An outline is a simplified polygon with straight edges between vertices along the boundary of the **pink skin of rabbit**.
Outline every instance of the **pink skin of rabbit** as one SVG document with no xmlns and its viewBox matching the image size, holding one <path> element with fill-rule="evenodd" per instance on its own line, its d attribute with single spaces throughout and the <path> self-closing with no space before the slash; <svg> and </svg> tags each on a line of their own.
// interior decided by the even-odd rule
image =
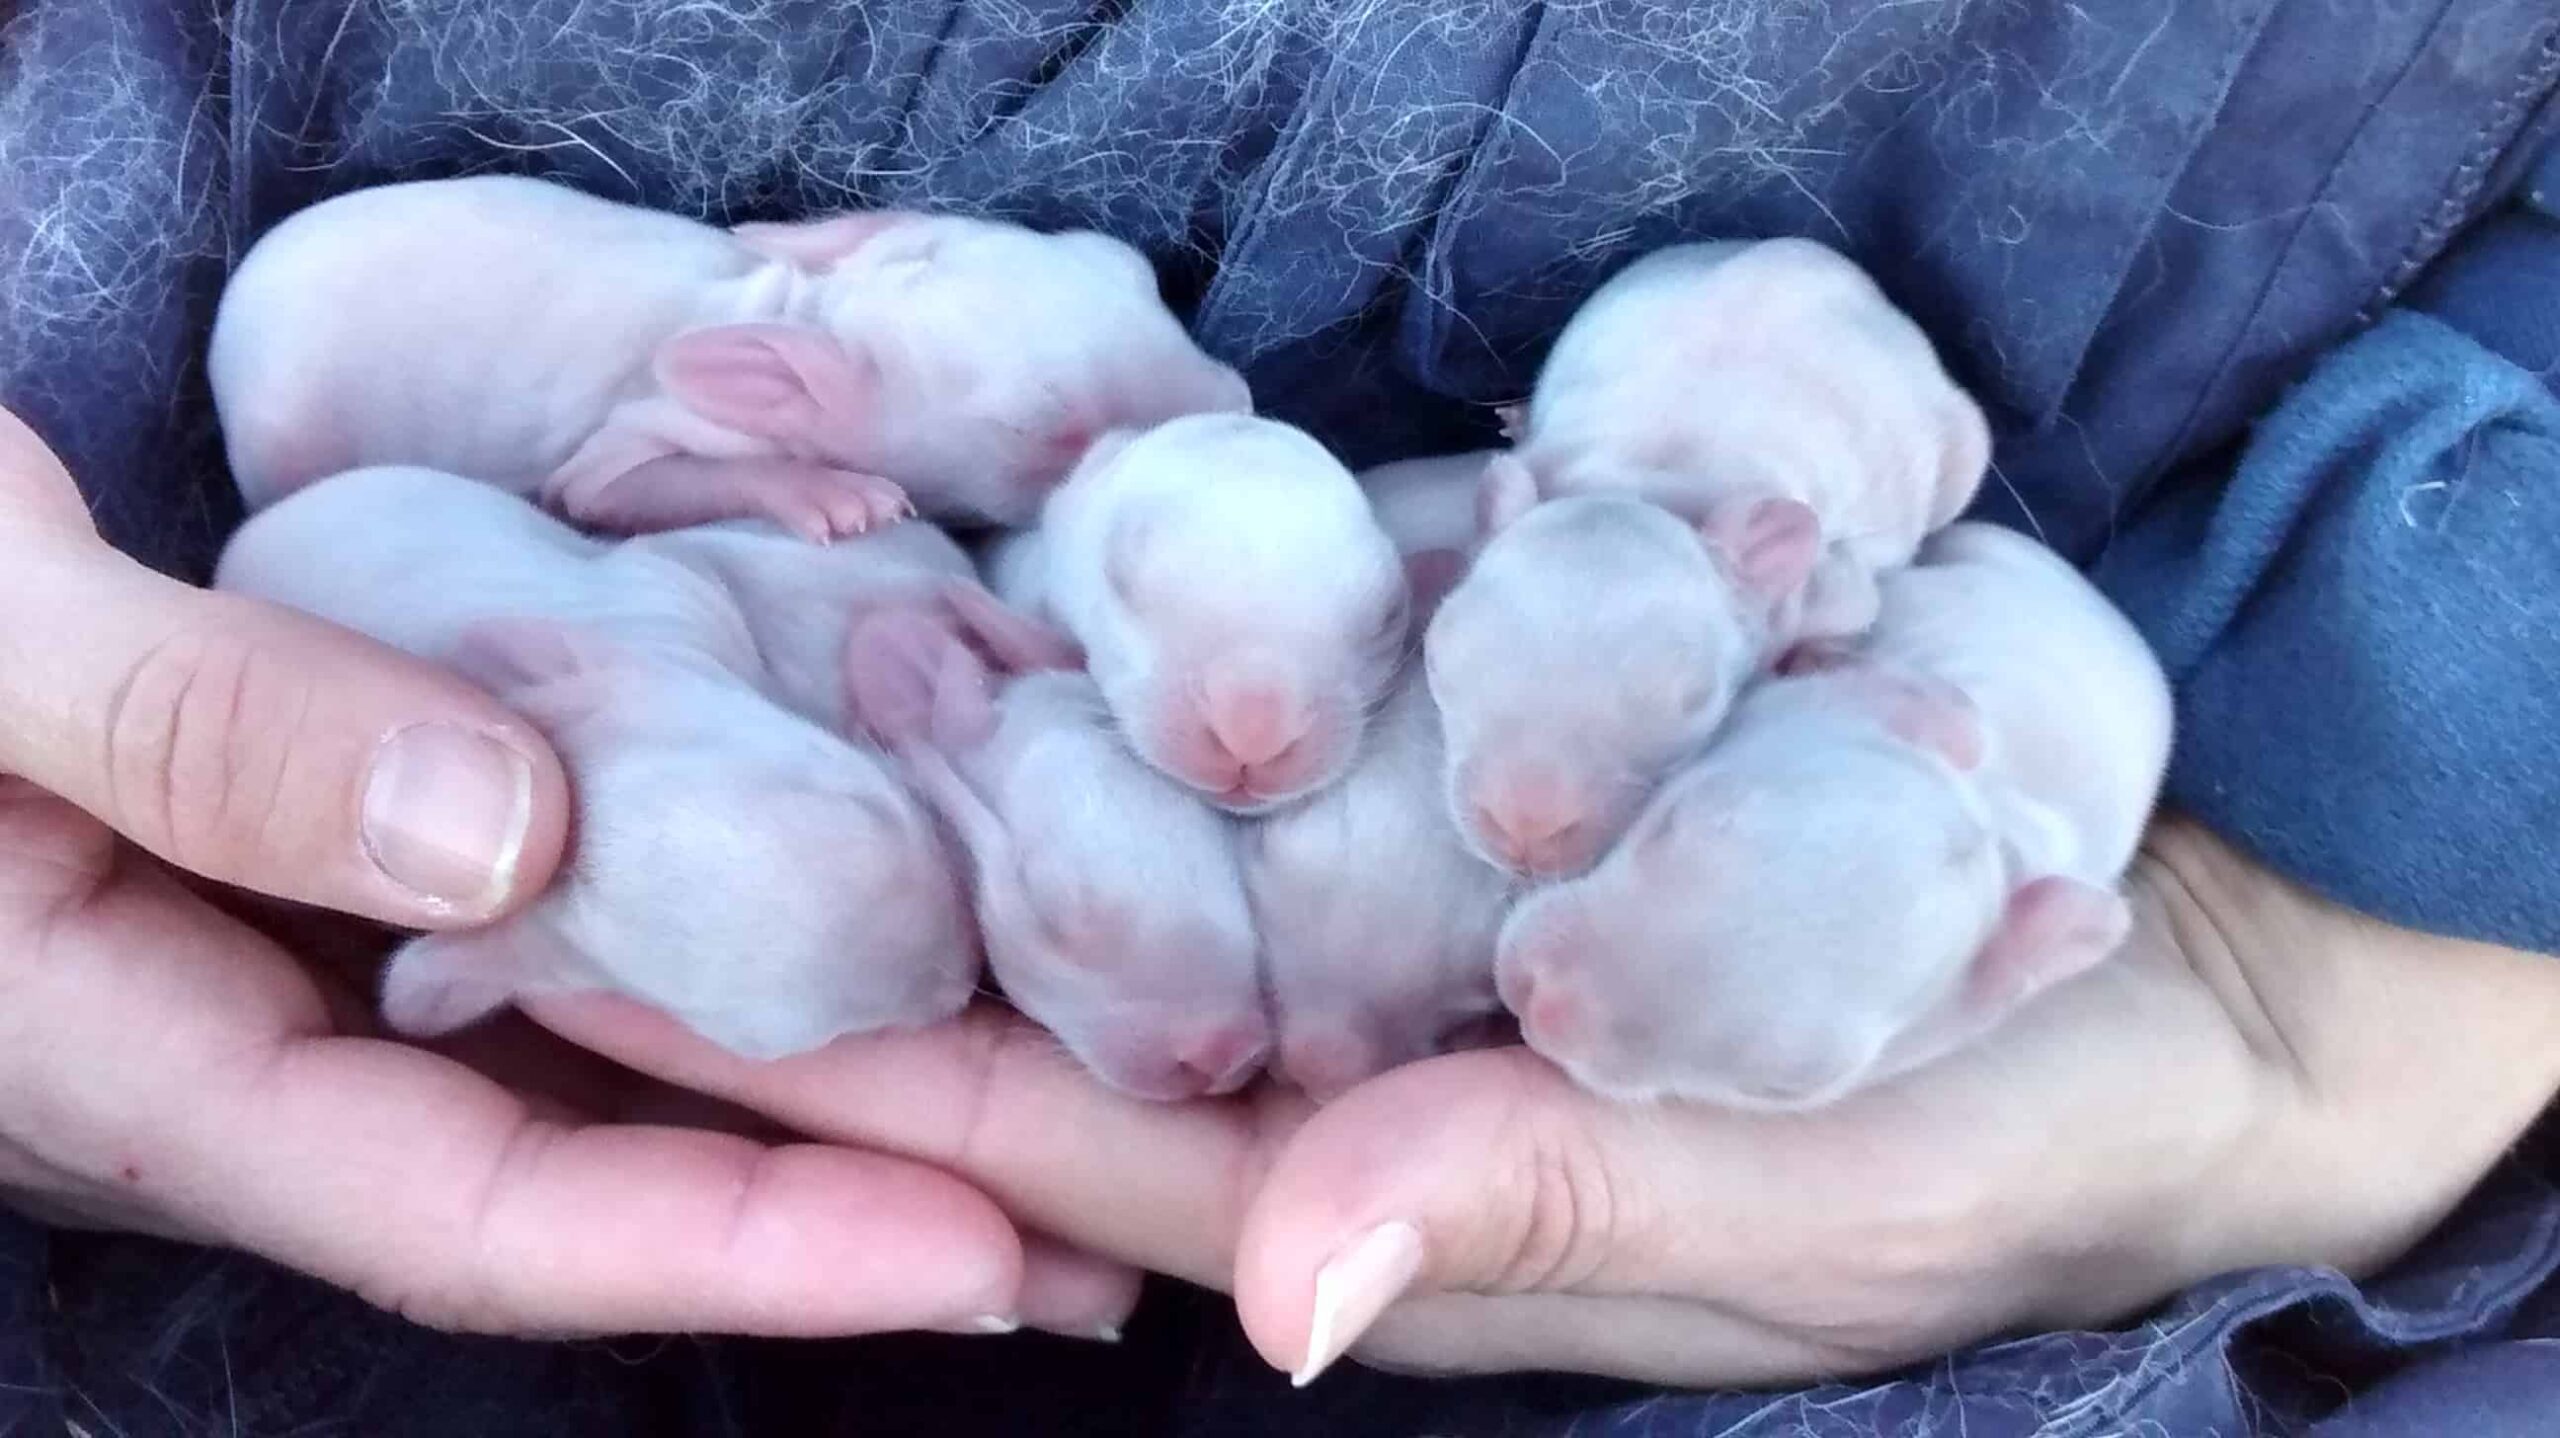
<svg viewBox="0 0 2560 1438">
<path fill-rule="evenodd" d="M 1876 574 L 1908 561 L 1916 545 L 1970 502 L 1988 462 L 1988 432 L 1978 407 L 1946 376 L 1926 338 L 1850 261 L 1811 241 L 1676 246 L 1635 262 L 1584 304 L 1547 358 L 1530 402 L 1505 414 L 1518 446 L 1480 464 L 1485 553 L 1431 637 L 1435 690 L 1449 723 L 1451 807 L 1477 853 L 1528 878 L 1581 873 L 1616 838 L 1666 770 L 1711 735 L 1744 679 L 1790 641 L 1855 635 L 1874 620 Z M 1538 515 L 1541 499 L 1629 496 L 1665 509 L 1705 548 L 1619 514 Z"/>
<path fill-rule="evenodd" d="M 813 722 L 840 733 L 856 733 L 861 726 L 849 707 L 843 664 L 850 629 L 863 615 L 885 607 L 936 607 L 1005 669 L 1081 668 L 1082 654 L 1062 633 L 1007 608 L 980 586 L 970 557 L 951 537 L 930 524 L 904 524 L 823 546 L 809 545 L 768 521 L 731 521 L 637 537 L 620 546 L 625 557 L 647 553 L 684 567 L 726 591 L 746 623 L 766 694 Z"/>
<path fill-rule="evenodd" d="M 1875 616 L 1875 577 L 1908 561 L 1921 540 L 1962 513 L 1979 488 L 1990 459 L 1989 430 L 1979 407 L 1946 373 L 1927 335 L 1852 261 L 1815 241 L 1787 238 L 1678 245 L 1631 263 L 1585 302 L 1548 353 L 1528 403 L 1506 413 L 1516 444 L 1509 456 L 1542 496 L 1625 491 L 1659 503 L 1705 529 L 1732 529 L 1740 511 L 1774 499 L 1809 508 L 1817 530 L 1818 559 L 1800 593 L 1788 595 L 1778 618 L 1783 639 L 1844 637 L 1863 631 Z"/>
<path fill-rule="evenodd" d="M 337 470 L 380 464 L 430 465 L 534 497 L 589 528 L 638 533 L 734 517 L 765 517 L 815 541 L 860 533 L 914 512 L 945 519 L 1024 523 L 1099 433 L 1197 411 L 1250 411 L 1243 380 L 1199 351 L 1163 304 L 1151 266 L 1135 249 L 1090 231 L 1046 235 L 996 222 L 895 210 L 723 229 L 524 177 L 483 176 L 362 189 L 309 207 L 259 239 L 228 284 L 217 315 L 208 368 L 232 468 L 253 510 Z"/>
<path fill-rule="evenodd" d="M 1803 582 L 1815 555 L 1814 530 L 1801 506 L 1775 500 L 1741 512 L 1738 529 L 1705 532 L 1632 495 L 1596 493 L 1540 503 L 1513 483 L 1518 474 L 1497 460 L 1485 468 L 1484 524 L 1491 536 L 1429 625 L 1424 642 L 1428 680 L 1446 732 L 1445 803 L 1461 836 L 1478 857 L 1526 879 L 1554 879 L 1583 871 L 1612 843 L 1664 773 L 1706 743 L 1770 650 L 1773 612 Z"/>
<path fill-rule="evenodd" d="M 1355 757 L 1369 712 L 1385 697 L 1409 632 L 1409 596 L 1397 554 L 1350 473 L 1314 440 L 1289 426 L 1251 417 L 1219 415 L 1181 418 L 1145 432 L 1107 437 L 1049 500 L 1038 529 L 997 544 L 987 559 L 988 583 L 1011 604 L 1057 623 L 1082 645 L 1094 680 L 1127 741 L 1146 762 L 1230 812 L 1255 815 L 1319 790 L 1341 777 Z"/>
<path fill-rule="evenodd" d="M 944 606 L 884 607 L 857 620 L 847 646 L 844 668 L 853 711 L 894 755 L 966 850 L 990 968 L 1011 1003 L 1042 1025 L 1104 1082 L 1140 1098 L 1173 1101 L 1233 1092 L 1259 1073 L 1271 1042 L 1257 971 L 1258 943 L 1236 864 L 1233 825 L 1193 794 L 1149 768 L 1121 745 L 1091 678 L 1059 669 L 1007 672 Z"/>
<path fill-rule="evenodd" d="M 1531 1045 L 1593 1091 L 1632 1101 L 1674 1098 L 1771 1111 L 1820 1107 L 1969 1045 L 2043 990 L 2107 958 L 2129 932 L 2130 914 L 2115 888 L 2147 822 L 2170 746 L 2171 713 L 2167 682 L 2139 635 L 2082 577 L 2034 542 L 1988 525 L 1960 524 L 1928 541 L 1914 566 L 1884 576 L 1880 619 L 1865 642 L 1817 646 L 1745 696 L 1714 746 L 1665 784 L 1617 847 L 1588 875 L 1535 893 L 1516 907 L 1501 936 L 1496 983 Z"/>
<path fill-rule="evenodd" d="M 1243 850 L 1245 878 L 1254 906 L 1279 1034 L 1278 1075 L 1323 1101 L 1387 1069 L 1484 1041 L 1501 1010 L 1492 980 L 1495 942 L 1514 889 L 1508 876 L 1478 859 L 1459 838 L 1443 803 L 1438 715 L 1416 665 L 1407 666 L 1349 774 L 1317 795 L 1248 824 Z M 1406 555 L 1418 619 L 1426 617 L 1465 562 L 1461 552 L 1432 548 Z"/>
<path fill-rule="evenodd" d="M 532 907 L 491 926 L 412 939 L 385 976 L 384 1013 L 397 1030 L 425 1035 L 461 1027 L 529 993 L 616 990 L 662 1009 L 712 1041 L 757 1060 L 806 1051 L 840 1035 L 928 1024 L 960 1012 L 974 992 L 980 963 L 963 892 L 933 821 L 882 758 L 795 715 L 757 691 L 757 651 L 729 593 L 682 564 L 588 539 L 519 499 L 460 477 L 413 468 L 370 468 L 307 486 L 247 521 L 223 555 L 217 584 L 294 606 L 450 666 L 485 687 L 544 731 L 566 764 L 576 804 L 570 862 Z"/>
</svg>

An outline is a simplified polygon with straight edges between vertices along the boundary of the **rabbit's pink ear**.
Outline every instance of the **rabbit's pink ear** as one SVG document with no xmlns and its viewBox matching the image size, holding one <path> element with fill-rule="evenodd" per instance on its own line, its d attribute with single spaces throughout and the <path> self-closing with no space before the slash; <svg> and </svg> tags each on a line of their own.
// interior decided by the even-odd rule
<svg viewBox="0 0 2560 1438">
<path fill-rule="evenodd" d="M 1477 498 L 1478 538 L 1488 539 L 1519 520 L 1541 501 L 1539 485 L 1535 472 L 1515 454 L 1503 453 L 1488 458 L 1480 475 Z"/>
<path fill-rule="evenodd" d="M 763 256 L 810 269 L 826 268 L 848 257 L 881 234 L 925 218 L 916 212 L 891 210 L 845 213 L 793 222 L 754 222 L 737 225 L 729 232 L 745 247 Z"/>
<path fill-rule="evenodd" d="M 2088 970 L 2115 953 L 2128 938 L 2133 923 L 2129 906 L 2117 892 L 2071 878 L 2051 874 L 2028 881 L 2011 893 L 1998 926 L 1976 956 L 1965 986 L 1965 1002 L 1989 1014 L 2001 1013 L 2053 985 Z"/>
<path fill-rule="evenodd" d="M 995 727 L 991 672 L 962 637 L 955 617 L 947 608 L 929 603 L 886 604 L 856 620 L 849 631 L 843 660 L 847 707 L 855 722 L 891 751 L 930 747 L 948 753 L 972 748 L 992 734 Z"/>
<path fill-rule="evenodd" d="M 1447 548 L 1415 550 L 1404 556 L 1402 561 L 1411 598 L 1411 627 L 1417 633 L 1428 623 L 1442 601 L 1464 576 L 1470 563 L 1464 551 Z"/>
<path fill-rule="evenodd" d="M 1698 526 L 1703 538 L 1726 560 L 1740 586 L 1762 604 L 1774 607 L 1793 597 L 1807 582 L 1820 555 L 1822 541 L 1819 517 L 1811 507 L 1796 499 L 1763 498 L 1732 500 L 1714 505 Z"/>
<path fill-rule="evenodd" d="M 621 652 L 611 640 L 573 625 L 545 619 L 512 617 L 480 621 L 465 627 L 442 658 L 447 666 L 538 723 L 554 728 L 577 720 L 604 707 L 611 698 L 611 676 Z"/>
<path fill-rule="evenodd" d="M 1874 714 L 1894 737 L 1939 757 L 1956 770 L 1969 772 L 1981 766 L 1987 741 L 1980 709 L 1962 688 L 1939 677 L 1853 661 L 1833 671 L 1851 681 L 1856 702 Z"/>
<path fill-rule="evenodd" d="M 868 351 L 855 353 L 833 336 L 810 326 L 762 323 L 711 326 L 682 333 L 662 344 L 654 357 L 654 372 L 662 388 L 686 409 L 723 427 L 765 440 L 790 441 L 861 431 L 878 406 L 879 368 Z"/>
<path fill-rule="evenodd" d="M 1078 670 L 1084 667 L 1085 655 L 1074 639 L 1053 625 L 1025 615 L 1008 606 L 974 580 L 954 579 L 943 586 L 942 595 L 964 630 L 976 640 L 999 667 L 1012 674 L 1041 669 Z"/>
</svg>

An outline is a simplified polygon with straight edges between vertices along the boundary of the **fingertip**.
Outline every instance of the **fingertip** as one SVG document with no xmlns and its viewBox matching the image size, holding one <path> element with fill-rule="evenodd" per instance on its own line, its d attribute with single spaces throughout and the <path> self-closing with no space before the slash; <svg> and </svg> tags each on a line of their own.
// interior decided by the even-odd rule
<svg viewBox="0 0 2560 1438">
<path fill-rule="evenodd" d="M 1455 1054 L 1391 1072 L 1351 1090 L 1313 1115 L 1278 1155 L 1246 1214 L 1236 1252 L 1234 1286 L 1239 1320 L 1257 1352 L 1303 1387 L 1340 1358 L 1385 1311 L 1401 1300 L 1500 1278 L 1534 1196 L 1517 1179 L 1521 1133 L 1520 1049 Z"/>
<path fill-rule="evenodd" d="M 358 827 L 360 851 L 397 902 L 407 901 L 411 926 L 431 929 L 483 924 L 521 908 L 548 886 L 564 854 L 571 800 L 566 774 L 547 742 L 520 721 L 458 718 L 402 724 L 380 741 L 362 782 Z"/>
<path fill-rule="evenodd" d="M 104 546 L 74 481 L 58 456 L 34 428 L 6 407 L 0 405 L 0 523 L 26 521 L 51 537 Z"/>
<path fill-rule="evenodd" d="M 1034 1233 L 1022 1237 L 1024 1259 L 1018 1311 L 1025 1324 L 1054 1334 L 1116 1344 L 1140 1299 L 1143 1279 L 1137 1268 L 1108 1260 Z"/>
<path fill-rule="evenodd" d="M 505 1331 L 562 1327 L 608 1332 L 718 1331 L 769 1337 L 825 1337 L 952 1327 L 986 1315 L 1011 1316 L 1020 1303 L 1024 1256 L 1012 1225 L 991 1201 L 961 1181 L 924 1165 L 858 1150 L 809 1143 L 769 1146 L 723 1134 L 639 1126 L 583 1128 L 554 1141 L 538 1160 L 515 1171 L 506 1194 L 490 1199 L 479 1235 L 466 1250 L 484 1305 L 464 1326 Z"/>
<path fill-rule="evenodd" d="M 275 653 L 309 666 L 326 684 L 304 744 L 316 757 L 340 751 L 350 756 L 342 782 L 342 820 L 293 814 L 295 795 L 279 800 L 287 825 L 343 842 L 343 861 L 314 867 L 298 877 L 321 892 L 289 895 L 419 929 L 471 928 L 519 911 L 548 888 L 565 856 L 574 800 L 566 768 L 544 733 L 488 692 L 448 669 L 369 637 L 290 610 L 261 604 L 276 626 Z M 281 888 L 252 878 L 250 887 Z"/>
<path fill-rule="evenodd" d="M 949 1327 L 989 1316 L 1024 1321 L 1027 1259 L 1013 1224 L 990 1199 L 956 1178 L 918 1163 L 829 1145 L 800 1144 L 767 1149 L 743 1204 L 724 1271 L 735 1273 L 743 1291 L 765 1290 L 751 1306 L 771 1315 L 762 1331 L 801 1336 Z"/>
<path fill-rule="evenodd" d="M 568 837 L 571 788 L 556 753 L 531 723 L 458 675 L 381 641 L 245 592 L 197 589 L 108 551 L 14 576 L 72 619 L 14 673 L 0 677 L 0 702 L 27 721 L 0 739 L 0 763 L 74 803 L 174 866 L 223 883 L 415 929 L 481 924 L 519 908 L 550 881 Z"/>
</svg>

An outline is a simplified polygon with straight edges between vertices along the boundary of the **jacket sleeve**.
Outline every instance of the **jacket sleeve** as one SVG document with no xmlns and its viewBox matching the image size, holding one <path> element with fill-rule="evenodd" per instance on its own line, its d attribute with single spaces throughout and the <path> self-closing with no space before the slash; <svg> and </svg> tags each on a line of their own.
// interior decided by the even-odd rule
<svg viewBox="0 0 2560 1438">
<path fill-rule="evenodd" d="M 2560 151 L 2540 165 L 2523 202 L 2470 235 L 2400 309 L 2325 359 L 2260 422 L 2232 464 L 2171 489 L 2110 544 L 2097 576 L 2153 639 L 2178 689 L 2181 730 L 2166 799 L 2349 907 L 2410 927 L 2560 953 L 2560 396 L 2560 207 Z"/>
</svg>

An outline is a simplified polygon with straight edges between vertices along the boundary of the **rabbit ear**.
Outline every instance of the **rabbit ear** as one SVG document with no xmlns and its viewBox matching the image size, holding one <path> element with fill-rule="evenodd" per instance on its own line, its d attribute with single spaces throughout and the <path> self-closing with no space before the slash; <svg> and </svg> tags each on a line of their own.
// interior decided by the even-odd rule
<svg viewBox="0 0 2560 1438">
<path fill-rule="evenodd" d="M 1477 502 L 1479 539 L 1490 538 L 1526 515 L 1542 499 L 1536 474 L 1527 463 L 1511 452 L 1489 457 L 1480 475 Z"/>
<path fill-rule="evenodd" d="M 1820 555 L 1822 540 L 1819 517 L 1811 507 L 1795 499 L 1765 497 L 1720 502 L 1710 507 L 1698 526 L 1703 539 L 1724 558 L 1741 588 L 1766 607 L 1774 608 L 1795 596 L 1806 584 Z"/>
<path fill-rule="evenodd" d="M 1873 715 L 1895 738 L 1933 754 L 1962 773 L 1980 768 L 1988 742 L 1979 708 L 1961 687 L 1938 677 L 1873 663 L 1850 649 L 1816 643 L 1800 645 L 1781 658 L 1780 674 L 1791 676 L 1822 675 L 1858 710 Z"/>
<path fill-rule="evenodd" d="M 1404 556 L 1402 561 L 1411 598 L 1410 625 L 1416 635 L 1427 624 L 1441 602 L 1465 575 L 1469 561 L 1465 553 L 1455 549 L 1438 548 L 1415 551 Z"/>
<path fill-rule="evenodd" d="M 607 709 L 612 698 L 612 674 L 623 651 L 610 639 L 575 625 L 535 618 L 502 618 L 477 622 L 464 629 L 442 658 L 448 666 L 532 720 L 555 732 Z"/>
<path fill-rule="evenodd" d="M 1874 671 L 1873 684 L 1888 729 L 1899 738 L 1936 755 L 1959 771 L 1969 772 L 1981 767 L 1986 741 L 1981 713 L 1968 694 L 1956 685 L 1931 676 L 1894 674 Z"/>
<path fill-rule="evenodd" d="M 1966 983 L 1966 1003 L 1998 1014 L 2057 983 L 2086 971 L 2118 951 L 2132 931 L 2130 906 L 2117 892 L 2064 876 L 2050 875 L 2028 881 L 2011 894 L 1997 927 L 1977 955 Z"/>
<path fill-rule="evenodd" d="M 926 747 L 947 754 L 975 747 L 993 733 L 995 726 L 991 672 L 962 636 L 959 622 L 947 606 L 928 602 L 884 605 L 856 620 L 848 634 L 843 659 L 847 706 L 856 723 L 894 753 Z"/>
<path fill-rule="evenodd" d="M 1032 618 L 1008 606 L 975 581 L 955 578 L 943 586 L 942 595 L 963 628 L 1001 668 L 1018 673 L 1038 669 L 1078 670 L 1084 667 L 1085 657 L 1081 648 L 1070 636 L 1051 624 Z"/>
<path fill-rule="evenodd" d="M 846 213 L 793 222 L 752 222 L 734 226 L 730 233 L 739 243 L 758 254 L 809 269 L 823 269 L 845 259 L 882 234 L 926 218 L 916 212 L 892 211 Z"/>
<path fill-rule="evenodd" d="M 2122 947 L 2131 931 L 2131 910 L 2119 894 L 2069 877 L 2045 876 L 2025 882 L 2011 893 L 1999 920 L 1970 963 L 1961 983 L 1927 1014 L 1893 1040 L 1875 1072 L 1877 1077 L 1906 1072 L 1977 1040 L 2003 1023 L 2018 1007 L 2042 992 L 2101 963 Z"/>
<path fill-rule="evenodd" d="M 858 431 L 866 426 L 879 405 L 880 369 L 871 352 L 851 350 L 835 336 L 810 326 L 767 323 L 717 325 L 685 332 L 663 343 L 654 356 L 653 369 L 660 386 L 684 408 L 720 426 L 761 439 L 797 442 L 819 434 Z"/>
</svg>

